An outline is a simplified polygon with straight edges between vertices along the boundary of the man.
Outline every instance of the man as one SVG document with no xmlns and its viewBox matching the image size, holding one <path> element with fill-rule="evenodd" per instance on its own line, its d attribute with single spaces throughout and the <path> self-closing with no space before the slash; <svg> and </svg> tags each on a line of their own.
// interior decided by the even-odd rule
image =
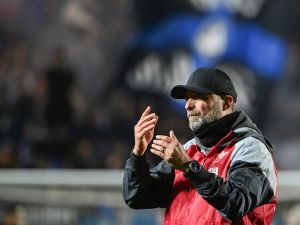
<svg viewBox="0 0 300 225">
<path fill-rule="evenodd" d="M 211 68 L 199 68 L 192 73 L 186 85 L 177 85 L 170 91 L 173 98 L 186 100 L 185 107 L 190 127 L 195 137 L 182 147 L 172 130 L 169 135 L 157 135 L 153 141 L 150 151 L 164 160 L 155 167 L 150 169 L 144 154 L 154 135 L 154 131 L 158 118 L 154 113 L 150 113 L 150 106 L 145 110 L 134 129 L 135 135 L 135 144 L 130 158 L 126 163 L 123 185 L 123 196 L 126 203 L 132 208 L 136 209 L 162 207 L 166 208 L 164 225 L 183 225 L 258 224 L 262 225 L 271 224 L 275 210 L 277 198 L 277 173 L 272 158 L 272 145 L 261 133 L 254 123 L 242 111 L 235 111 L 235 104 L 237 96 L 234 86 L 227 74 L 219 69 Z"/>
</svg>

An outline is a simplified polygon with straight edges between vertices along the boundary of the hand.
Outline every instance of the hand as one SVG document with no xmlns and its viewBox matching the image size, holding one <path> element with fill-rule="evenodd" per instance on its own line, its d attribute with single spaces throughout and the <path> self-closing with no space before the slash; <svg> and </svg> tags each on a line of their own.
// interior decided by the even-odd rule
<svg viewBox="0 0 300 225">
<path fill-rule="evenodd" d="M 136 155 L 140 156 L 144 155 L 145 152 L 154 135 L 154 130 L 158 120 L 158 115 L 157 117 L 155 113 L 150 113 L 151 108 L 148 106 L 145 110 L 141 116 L 140 120 L 137 123 L 134 128 L 135 145 L 134 146 L 133 153 Z"/>
<path fill-rule="evenodd" d="M 166 161 L 175 169 L 181 170 L 181 171 L 185 172 L 187 168 L 186 167 L 186 163 L 191 160 L 190 156 L 188 155 L 183 147 L 178 140 L 173 131 L 170 131 L 170 135 L 168 136 L 161 135 L 157 135 L 155 140 L 154 140 L 150 150 L 152 153 L 162 158 Z"/>
</svg>

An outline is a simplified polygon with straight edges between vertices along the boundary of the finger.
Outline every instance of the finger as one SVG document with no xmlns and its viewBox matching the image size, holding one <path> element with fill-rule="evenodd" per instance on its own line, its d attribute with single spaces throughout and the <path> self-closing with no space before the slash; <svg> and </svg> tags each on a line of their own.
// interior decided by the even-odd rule
<svg viewBox="0 0 300 225">
<path fill-rule="evenodd" d="M 145 122 L 142 124 L 138 124 L 136 127 L 138 131 L 144 129 L 145 127 L 149 127 L 148 126 L 153 124 L 155 127 L 157 118 L 153 117 L 155 118 L 153 118 L 149 121 Z"/>
<path fill-rule="evenodd" d="M 164 140 L 160 140 L 157 139 L 153 140 L 153 143 L 161 146 L 167 147 L 169 143 L 170 142 L 168 142 Z"/>
<path fill-rule="evenodd" d="M 190 156 L 188 155 L 181 144 L 178 140 L 173 130 L 171 130 L 170 133 L 170 137 L 171 137 L 177 142 L 176 146 L 178 147 L 174 148 L 179 152 L 181 152 L 181 155 L 182 153 L 185 159 L 186 157 L 186 160 L 191 160 Z"/>
<path fill-rule="evenodd" d="M 151 147 L 156 150 L 159 151 L 164 152 L 164 151 L 166 148 L 166 146 L 159 145 L 152 143 Z"/>
<path fill-rule="evenodd" d="M 169 136 L 163 135 L 156 135 L 156 139 L 161 140 L 163 140 L 167 142 L 171 142 L 172 141 Z"/>
<path fill-rule="evenodd" d="M 175 135 L 174 131 L 172 129 L 170 132 L 170 137 L 176 140 L 176 142 L 179 142 L 176 136 Z"/>
<path fill-rule="evenodd" d="M 159 117 L 157 116 L 155 116 L 156 120 L 155 125 L 157 124 Z"/>
<path fill-rule="evenodd" d="M 154 154 L 162 158 L 164 158 L 164 153 L 155 149 L 151 148 L 150 151 Z"/>
<path fill-rule="evenodd" d="M 177 138 L 173 130 L 171 130 L 170 133 L 170 137 L 174 140 L 175 140 L 177 146 L 181 146 L 181 144 Z"/>
<path fill-rule="evenodd" d="M 176 147 L 175 148 L 177 151 L 181 149 L 180 147 L 181 145 L 176 136 L 175 135 L 174 131 L 172 129 L 169 133 L 170 137 L 171 138 L 175 141 L 175 145 Z"/>
<path fill-rule="evenodd" d="M 151 114 L 146 115 L 140 118 L 139 121 L 140 122 L 142 122 L 150 119 L 156 116 L 155 113 L 151 113 Z"/>
<path fill-rule="evenodd" d="M 153 129 L 151 131 L 155 132 L 154 131 L 154 130 L 157 124 L 158 120 L 158 116 L 155 116 L 155 120 L 156 118 Z"/>
<path fill-rule="evenodd" d="M 147 127 L 146 127 L 143 129 L 137 132 L 136 135 L 137 138 L 141 138 L 148 132 L 156 126 L 153 124 L 151 125 L 150 125 Z"/>
<path fill-rule="evenodd" d="M 148 105 L 142 114 L 140 118 L 140 120 L 146 116 L 149 115 L 151 109 L 150 105 L 149 107 Z"/>
<path fill-rule="evenodd" d="M 151 109 L 150 105 L 149 107 L 148 105 L 145 110 L 142 114 L 141 117 L 143 117 L 149 114 L 149 113 Z"/>
<path fill-rule="evenodd" d="M 156 114 L 155 113 L 151 113 L 151 114 L 145 116 L 140 118 L 140 119 L 137 123 L 137 125 L 139 125 L 145 122 L 146 121 L 150 120 L 156 117 Z"/>
</svg>

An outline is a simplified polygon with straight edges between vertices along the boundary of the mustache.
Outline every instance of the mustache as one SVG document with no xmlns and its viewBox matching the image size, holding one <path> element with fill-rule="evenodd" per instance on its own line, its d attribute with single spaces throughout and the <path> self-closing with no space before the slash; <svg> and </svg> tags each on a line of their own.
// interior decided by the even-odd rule
<svg viewBox="0 0 300 225">
<path fill-rule="evenodd" d="M 190 111 L 191 112 L 187 112 L 187 117 L 194 116 L 201 116 L 201 114 L 196 112 Z"/>
</svg>

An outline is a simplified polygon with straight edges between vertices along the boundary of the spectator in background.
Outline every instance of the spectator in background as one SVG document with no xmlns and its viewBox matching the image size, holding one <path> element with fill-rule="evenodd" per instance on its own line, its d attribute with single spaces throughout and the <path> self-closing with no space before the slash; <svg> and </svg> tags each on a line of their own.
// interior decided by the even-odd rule
<svg viewBox="0 0 300 225">
<path fill-rule="evenodd" d="M 62 49 L 58 48 L 53 54 L 52 63 L 46 71 L 45 74 L 45 78 L 47 91 L 45 113 L 47 122 L 47 126 L 51 129 L 60 128 L 70 128 L 73 124 L 73 111 L 70 99 L 75 77 L 71 69 L 66 66 L 65 61 L 65 57 L 64 53 Z"/>
<path fill-rule="evenodd" d="M 13 143 L 11 147 L 12 147 L 15 160 L 15 166 L 28 166 L 30 162 L 30 151 L 27 144 L 26 127 L 32 118 L 33 114 L 34 95 L 34 91 L 36 83 L 36 79 L 33 72 L 30 67 L 27 46 L 21 41 L 16 41 L 13 45 L 8 47 L 3 54 L 0 60 L 2 65 L 0 68 L 0 78 L 1 106 L 1 134 L 5 139 L 9 139 Z"/>
<path fill-rule="evenodd" d="M 68 158 L 70 152 L 73 146 L 73 139 L 75 130 L 74 115 L 74 110 L 71 101 L 71 97 L 75 81 L 75 76 L 71 69 L 66 64 L 64 50 L 58 47 L 54 52 L 51 65 L 45 70 L 46 94 L 45 113 L 46 123 L 49 134 L 47 146 L 47 153 L 50 158 L 54 158 L 54 160 L 58 160 L 58 163 L 62 162 L 64 159 Z M 61 164 L 56 166 L 62 166 Z"/>
<path fill-rule="evenodd" d="M 33 118 L 34 114 L 35 94 L 35 87 L 37 83 L 37 80 L 33 72 L 30 67 L 30 64 L 28 60 L 28 50 L 24 44 L 18 42 L 12 49 L 12 62 L 13 62 L 12 66 L 13 70 L 12 69 L 10 76 L 15 79 L 9 83 L 16 85 L 15 86 L 15 90 L 12 91 L 16 94 L 16 99 L 12 111 L 12 121 L 10 129 L 10 134 L 14 141 L 14 146 L 17 150 L 17 160 L 18 166 L 25 167 L 30 166 L 30 160 L 31 150 L 27 138 L 26 132 L 27 126 Z M 14 96 L 11 92 L 9 96 Z"/>
</svg>

